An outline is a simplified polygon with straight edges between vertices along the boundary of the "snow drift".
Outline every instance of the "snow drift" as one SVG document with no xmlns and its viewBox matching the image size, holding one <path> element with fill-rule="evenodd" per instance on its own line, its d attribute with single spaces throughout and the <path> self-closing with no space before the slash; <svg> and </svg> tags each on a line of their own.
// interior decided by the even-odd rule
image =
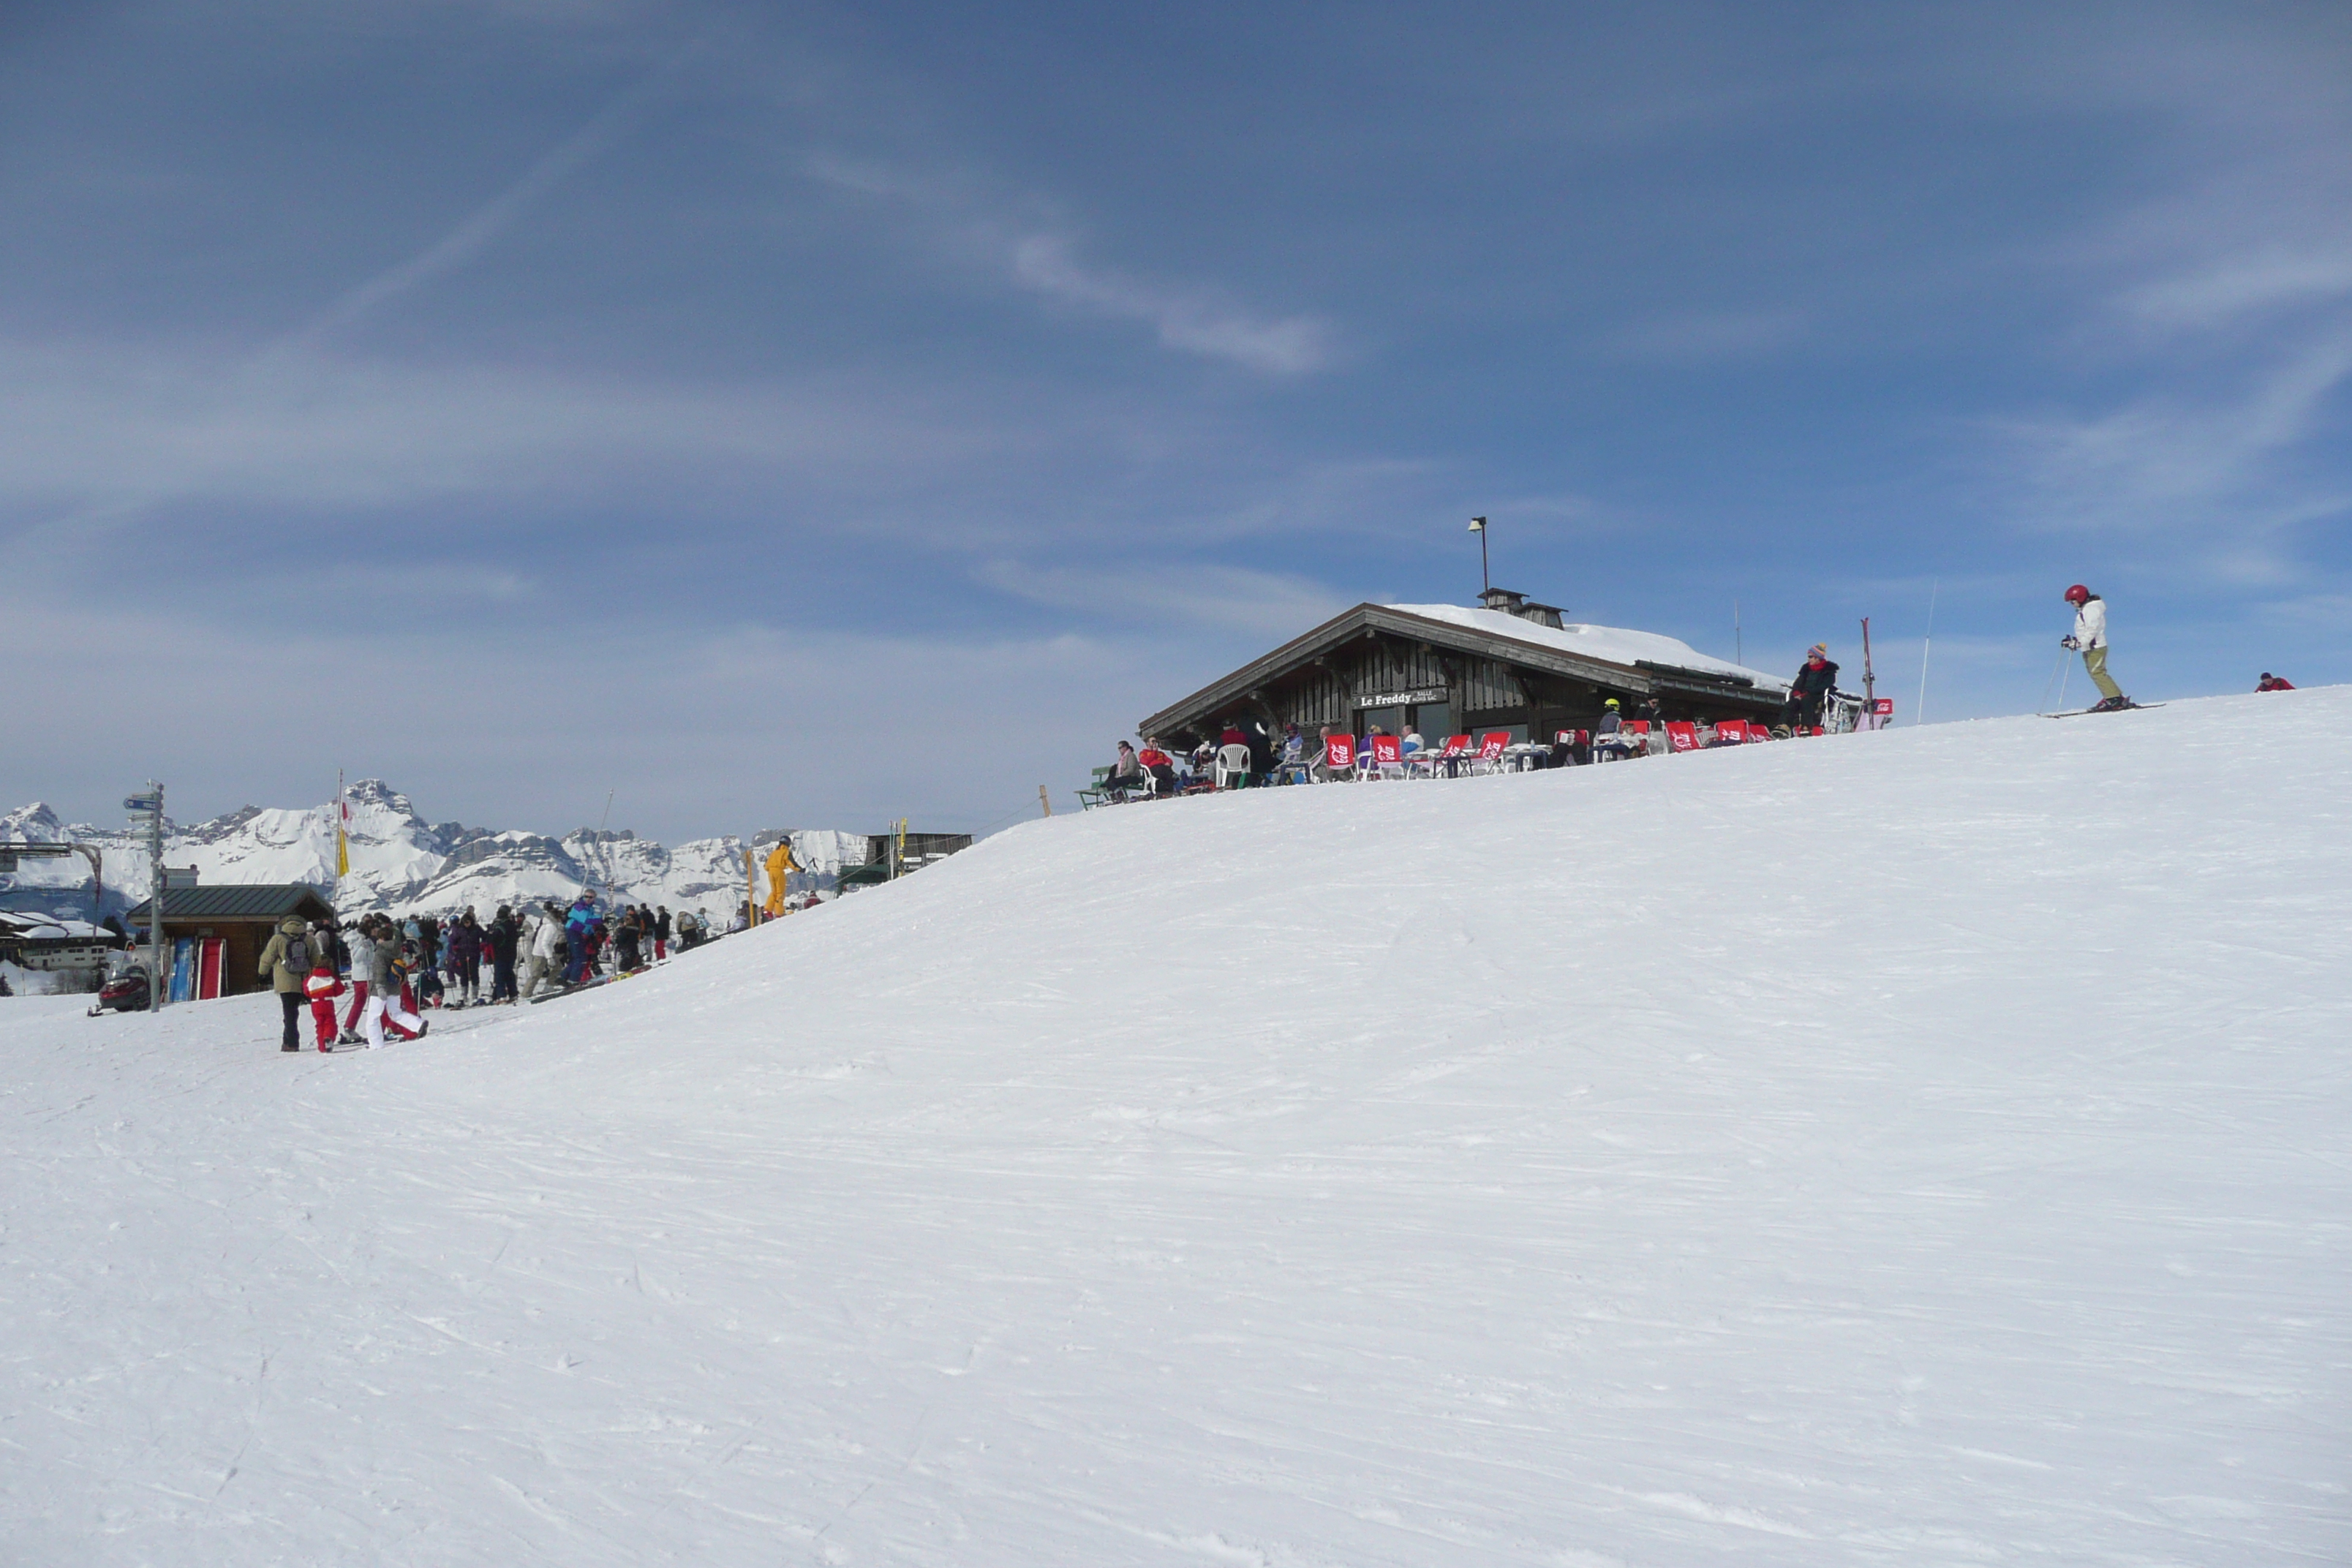
<svg viewBox="0 0 2352 1568">
<path fill-rule="evenodd" d="M 1528 776 L 1229 795 L 1032 823 L 902 882 L 716 945 L 644 978 L 378 1054 L 280 1058 L 267 997 L 89 1022 L 63 998 L 0 1003 L 0 1113 L 7 1117 L 0 1540 L 37 1563 L 1604 1564 L 2344 1562 L 2352 1556 L 2347 1436 L 2347 1082 L 2352 691 L 2334 689 L 2092 719 L 1958 724 Z"/>
</svg>

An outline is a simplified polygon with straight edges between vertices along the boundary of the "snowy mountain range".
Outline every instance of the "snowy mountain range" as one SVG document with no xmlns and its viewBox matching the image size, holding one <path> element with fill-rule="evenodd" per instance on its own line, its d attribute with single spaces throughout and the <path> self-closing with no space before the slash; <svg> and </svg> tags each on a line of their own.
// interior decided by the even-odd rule
<svg viewBox="0 0 2352 1568">
<path fill-rule="evenodd" d="M 446 911 L 473 906 L 486 915 L 501 903 L 572 899 L 585 887 L 606 898 L 682 910 L 706 909 L 723 919 L 742 897 L 745 853 L 790 836 L 801 864 L 824 875 L 864 861 L 866 839 L 860 835 L 815 831 L 761 833 L 749 843 L 733 835 L 693 840 L 672 849 L 628 832 L 583 828 L 562 837 L 425 821 L 404 795 L 372 778 L 348 790 L 350 875 L 337 879 L 334 804 L 301 808 L 244 808 L 192 826 L 166 824 L 165 865 L 196 868 L 200 884 L 308 883 L 321 889 L 345 915 L 367 910 Z M 145 839 L 134 829 L 64 823 L 51 808 L 38 802 L 0 816 L 0 840 L 89 844 L 103 855 L 105 910 L 117 913 L 148 896 L 151 873 Z M 0 885 L 0 900 L 11 907 L 79 916 L 89 914 L 87 865 L 77 858 L 25 862 Z"/>
</svg>

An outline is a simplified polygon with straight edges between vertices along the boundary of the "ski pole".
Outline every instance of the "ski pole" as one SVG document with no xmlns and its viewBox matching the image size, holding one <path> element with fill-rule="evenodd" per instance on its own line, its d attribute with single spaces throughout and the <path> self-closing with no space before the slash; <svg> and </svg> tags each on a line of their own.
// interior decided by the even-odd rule
<svg viewBox="0 0 2352 1568">
<path fill-rule="evenodd" d="M 2058 710 L 2063 711 L 2067 685 L 2071 678 L 2071 662 L 2064 658 L 2064 655 L 2071 650 L 2062 649 L 2061 666 L 2063 672 L 2059 686 Z"/>
<path fill-rule="evenodd" d="M 2067 650 L 2062 647 L 2057 661 L 2053 665 L 2052 675 L 2045 682 L 2045 689 L 2041 710 L 2046 713 L 2052 710 L 2049 706 L 2051 691 L 2059 683 L 2060 670 L 2066 659 Z"/>
</svg>

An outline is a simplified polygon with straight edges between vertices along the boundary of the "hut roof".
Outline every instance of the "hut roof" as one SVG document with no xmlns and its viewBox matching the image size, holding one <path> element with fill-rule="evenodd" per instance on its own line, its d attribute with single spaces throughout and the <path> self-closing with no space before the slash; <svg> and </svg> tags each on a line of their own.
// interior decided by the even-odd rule
<svg viewBox="0 0 2352 1568">
<path fill-rule="evenodd" d="M 1635 694 L 1678 692 L 1728 698 L 1759 706 L 1780 703 L 1788 683 L 1780 678 L 1703 655 L 1678 639 L 1658 634 L 1586 624 L 1550 626 L 1501 611 L 1444 605 L 1359 605 L 1141 721 L 1138 732 L 1147 735 L 1178 727 L 1188 720 L 1216 712 L 1254 689 L 1366 634 L 1386 633 L 1469 655 L 1499 660 Z"/>
<path fill-rule="evenodd" d="M 279 920 L 291 914 L 316 920 L 332 914 L 332 906 L 311 885 L 299 884 L 226 884 L 167 889 L 163 914 L 168 922 L 198 920 L 242 921 Z M 135 926 L 148 918 L 152 900 L 142 901 L 123 917 L 126 924 Z"/>
</svg>

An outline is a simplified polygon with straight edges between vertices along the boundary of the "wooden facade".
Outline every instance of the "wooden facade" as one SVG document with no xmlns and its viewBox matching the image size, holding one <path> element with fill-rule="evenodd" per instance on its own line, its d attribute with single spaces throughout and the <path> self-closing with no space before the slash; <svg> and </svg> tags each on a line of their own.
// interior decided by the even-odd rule
<svg viewBox="0 0 2352 1568">
<path fill-rule="evenodd" d="M 1538 638 L 1521 639 L 1506 626 L 1469 627 L 1391 606 L 1362 604 L 1141 721 L 1137 733 L 1185 748 L 1214 737 L 1228 719 L 1262 720 L 1273 733 L 1292 723 L 1311 738 L 1324 725 L 1342 733 L 1365 733 L 1373 723 L 1398 734 L 1416 728 L 1433 743 L 1446 734 L 1509 731 L 1514 739 L 1549 742 L 1559 730 L 1592 728 L 1613 696 L 1630 717 L 1642 703 L 1655 698 L 1664 719 L 1758 719 L 1779 714 L 1784 691 L 1728 673 L 1641 660 L 1626 663 L 1593 657 Z M 1488 595 L 1487 606 L 1532 626 L 1559 627 L 1556 611 L 1497 590 Z"/>
<path fill-rule="evenodd" d="M 167 945 L 182 938 L 223 940 L 222 995 L 234 995 L 270 987 L 257 975 L 258 957 L 282 920 L 290 914 L 312 922 L 329 918 L 333 909 L 316 889 L 304 884 L 227 884 L 165 889 L 163 935 Z M 142 945 L 147 941 L 149 904 L 143 901 L 124 915 L 124 923 Z"/>
</svg>

